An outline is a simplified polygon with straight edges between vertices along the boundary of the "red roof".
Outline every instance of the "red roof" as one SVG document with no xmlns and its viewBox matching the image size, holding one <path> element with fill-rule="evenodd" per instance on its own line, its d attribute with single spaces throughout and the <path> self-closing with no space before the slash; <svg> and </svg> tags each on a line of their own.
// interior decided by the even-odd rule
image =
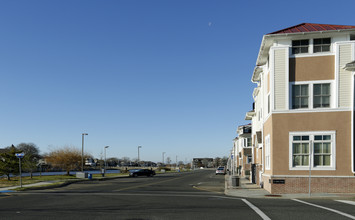
<svg viewBox="0 0 355 220">
<path fill-rule="evenodd" d="M 267 34 L 269 35 L 274 34 L 293 33 L 310 32 L 323 31 L 336 30 L 351 29 L 355 29 L 355 26 L 343 25 L 335 25 L 323 24 L 307 23 L 304 23 L 297 25 L 287 28 L 274 32 Z"/>
</svg>

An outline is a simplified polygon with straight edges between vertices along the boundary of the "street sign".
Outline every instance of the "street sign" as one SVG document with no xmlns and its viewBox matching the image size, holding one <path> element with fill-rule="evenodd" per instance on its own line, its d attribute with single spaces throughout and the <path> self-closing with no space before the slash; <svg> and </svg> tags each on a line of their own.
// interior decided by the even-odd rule
<svg viewBox="0 0 355 220">
<path fill-rule="evenodd" d="M 23 158 L 24 157 L 24 153 L 17 153 L 14 155 L 18 158 Z"/>
</svg>

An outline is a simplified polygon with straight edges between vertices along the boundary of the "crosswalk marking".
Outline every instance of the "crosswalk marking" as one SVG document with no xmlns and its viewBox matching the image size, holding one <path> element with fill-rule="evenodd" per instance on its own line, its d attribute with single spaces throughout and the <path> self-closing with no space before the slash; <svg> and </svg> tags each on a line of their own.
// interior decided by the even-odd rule
<svg viewBox="0 0 355 220">
<path fill-rule="evenodd" d="M 245 199 L 240 199 L 245 203 L 251 208 L 264 220 L 271 220 L 267 215 L 254 205 Z"/>
<path fill-rule="evenodd" d="M 306 202 L 301 200 L 295 199 L 291 199 L 294 201 L 295 201 L 306 204 L 312 206 L 323 209 L 336 213 L 355 220 L 355 216 L 353 216 L 349 214 L 333 209 L 318 205 L 311 203 Z"/>
<path fill-rule="evenodd" d="M 345 200 L 336 200 L 334 201 L 345 203 L 352 205 L 355 205 L 355 201 Z"/>
</svg>

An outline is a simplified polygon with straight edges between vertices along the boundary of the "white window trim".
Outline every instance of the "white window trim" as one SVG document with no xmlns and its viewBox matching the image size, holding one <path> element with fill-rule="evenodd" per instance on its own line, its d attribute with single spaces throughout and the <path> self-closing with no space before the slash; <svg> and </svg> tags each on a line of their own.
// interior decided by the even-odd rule
<svg viewBox="0 0 355 220">
<path fill-rule="evenodd" d="M 310 110 L 320 110 L 336 108 L 336 100 L 335 85 L 335 81 L 333 80 L 320 80 L 318 81 L 300 81 L 290 82 L 289 85 L 289 109 L 294 111 L 301 110 L 299 111 Z M 331 95 L 330 102 L 330 107 L 328 108 L 313 108 L 313 85 L 316 84 L 324 84 L 326 83 L 330 83 L 330 97 Z M 309 89 L 309 95 L 308 104 L 308 108 L 304 108 L 294 109 L 292 107 L 292 86 L 294 85 L 308 85 Z"/>
<path fill-rule="evenodd" d="M 271 166 L 271 153 L 270 146 L 271 148 L 270 139 L 270 134 L 266 136 L 265 137 L 265 168 L 266 170 L 270 170 Z M 267 158 L 268 156 L 268 160 Z"/>
<path fill-rule="evenodd" d="M 322 56 L 326 56 L 335 55 L 334 49 L 333 47 L 336 42 L 334 42 L 334 40 L 332 36 L 325 36 L 321 37 L 318 37 L 308 38 L 309 41 L 308 53 L 306 53 L 292 54 L 292 41 L 291 39 L 290 49 L 291 47 L 289 54 L 290 54 L 290 58 L 305 57 Z M 321 38 L 331 38 L 331 40 L 330 51 L 324 52 L 320 52 L 314 53 L 313 50 L 314 43 L 314 39 L 318 39 Z M 306 40 L 307 38 L 303 38 L 301 39 L 294 39 L 297 40 Z"/>
<path fill-rule="evenodd" d="M 289 170 L 309 170 L 309 165 L 307 166 L 300 166 L 294 167 L 293 164 L 293 136 L 300 136 L 305 135 L 309 136 L 310 148 L 310 156 L 309 158 L 313 160 L 310 164 L 312 170 L 336 170 L 336 131 L 308 131 L 304 132 L 290 132 L 289 135 Z M 317 135 L 331 135 L 331 165 L 329 166 L 314 166 L 314 149 L 313 151 L 314 143 L 314 136 Z"/>
</svg>

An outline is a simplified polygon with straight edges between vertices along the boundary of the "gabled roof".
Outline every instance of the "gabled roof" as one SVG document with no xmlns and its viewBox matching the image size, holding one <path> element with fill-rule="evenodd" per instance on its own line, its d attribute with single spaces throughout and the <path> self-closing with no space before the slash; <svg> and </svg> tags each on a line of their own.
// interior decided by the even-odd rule
<svg viewBox="0 0 355 220">
<path fill-rule="evenodd" d="M 338 30 L 351 29 L 355 29 L 355 26 L 343 25 L 334 25 L 324 24 L 306 23 L 303 23 L 287 28 L 277 31 L 267 34 L 268 35 L 276 34 L 293 33 L 311 32 L 322 31 Z"/>
</svg>

